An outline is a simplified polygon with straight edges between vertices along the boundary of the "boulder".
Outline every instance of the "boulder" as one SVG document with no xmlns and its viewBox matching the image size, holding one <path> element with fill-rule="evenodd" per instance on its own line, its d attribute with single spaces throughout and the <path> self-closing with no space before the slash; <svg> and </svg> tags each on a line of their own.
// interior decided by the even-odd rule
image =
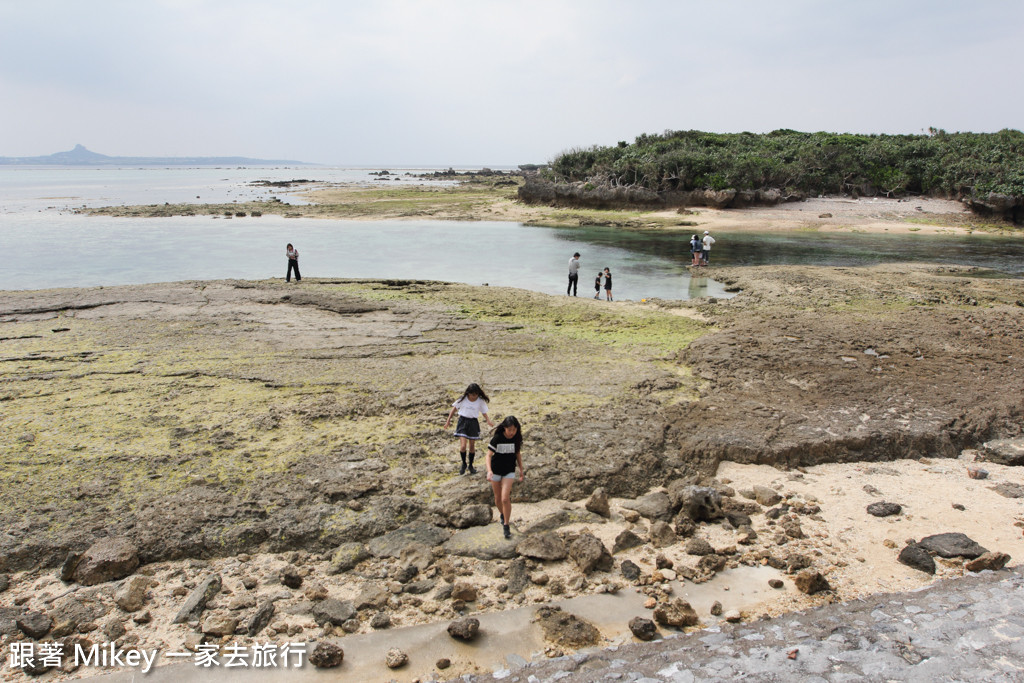
<svg viewBox="0 0 1024 683">
<path fill-rule="evenodd" d="M 327 571 L 328 574 L 339 574 L 350 570 L 364 560 L 372 557 L 365 545 L 361 543 L 352 542 L 348 543 L 344 543 L 335 550 L 331 558 Z"/>
<path fill-rule="evenodd" d="M 309 656 L 309 661 L 317 668 L 336 668 L 342 664 L 344 657 L 344 652 L 342 648 L 336 644 L 324 641 L 318 642 Z"/>
<path fill-rule="evenodd" d="M 986 442 L 982 445 L 982 455 L 986 461 L 1009 466 L 1019 466 L 1024 465 L 1024 439 L 1003 439 Z"/>
<path fill-rule="evenodd" d="M 606 518 L 610 517 L 610 509 L 608 497 L 603 487 L 597 487 L 585 503 L 586 510 Z"/>
<path fill-rule="evenodd" d="M 890 516 L 900 514 L 902 510 L 902 506 L 898 504 L 883 501 L 873 503 L 867 506 L 867 513 L 873 516 L 880 517 Z"/>
<path fill-rule="evenodd" d="M 643 641 L 649 641 L 655 638 L 658 633 L 656 624 L 652 620 L 640 617 L 634 617 L 628 624 L 629 629 L 636 638 Z"/>
<path fill-rule="evenodd" d="M 677 598 L 668 603 L 660 605 L 656 607 L 653 614 L 656 622 L 661 625 L 679 628 L 698 625 L 699 618 L 696 612 L 690 604 L 681 598 Z"/>
<path fill-rule="evenodd" d="M 419 595 L 427 593 L 435 587 L 437 583 L 437 579 L 424 579 L 411 582 L 405 585 L 404 592 L 413 595 Z"/>
<path fill-rule="evenodd" d="M 516 546 L 516 551 L 519 555 L 545 561 L 556 561 L 565 559 L 567 555 L 567 550 L 560 536 L 552 531 L 539 534 L 526 536 L 522 538 Z"/>
<path fill-rule="evenodd" d="M 934 575 L 936 570 L 936 565 L 932 557 L 926 550 L 915 543 L 911 543 L 901 550 L 897 558 L 900 563 L 923 572 Z"/>
<path fill-rule="evenodd" d="M 470 641 L 476 638 L 479 633 L 480 622 L 477 618 L 468 617 L 453 621 L 448 625 L 447 630 L 448 634 L 453 638 L 464 641 Z"/>
<path fill-rule="evenodd" d="M 794 582 L 798 590 L 809 595 L 824 591 L 831 590 L 831 587 L 826 579 L 820 572 L 812 570 L 805 570 L 796 575 Z"/>
<path fill-rule="evenodd" d="M 385 659 L 386 666 L 391 669 L 397 669 L 407 664 L 409 659 L 407 654 L 399 648 L 390 648 L 386 654 Z"/>
<path fill-rule="evenodd" d="M 54 624 L 50 634 L 53 638 L 61 638 L 73 634 L 86 624 L 93 623 L 97 621 L 107 613 L 108 609 L 94 601 L 84 602 L 80 601 L 73 595 L 69 595 L 57 600 L 50 611 L 50 616 L 54 619 Z"/>
<path fill-rule="evenodd" d="M 624 578 L 631 581 L 635 581 L 639 580 L 641 573 L 640 567 L 632 561 L 627 559 L 622 562 L 620 566 L 620 570 Z"/>
<path fill-rule="evenodd" d="M 340 626 L 350 619 L 355 618 L 357 614 L 357 609 L 352 601 L 329 598 L 314 605 L 312 609 L 312 615 L 317 624 L 321 625 L 328 624 Z"/>
<path fill-rule="evenodd" d="M 8 588 L 10 584 L 10 578 L 8 574 L 4 573 L 0 573 L 0 593 L 5 592 Z"/>
<path fill-rule="evenodd" d="M 996 571 L 1002 569 L 1007 563 L 1011 559 L 1009 555 L 999 552 L 988 552 L 965 564 L 965 569 L 972 572 L 978 572 L 986 570 Z"/>
<path fill-rule="evenodd" d="M 54 623 L 51 617 L 41 612 L 32 610 L 24 613 L 15 618 L 16 625 L 26 636 L 37 640 L 42 638 L 49 633 Z"/>
<path fill-rule="evenodd" d="M 769 487 L 761 485 L 755 485 L 753 488 L 756 502 L 763 506 L 770 507 L 775 505 L 782 501 L 782 496 L 776 491 Z"/>
<path fill-rule="evenodd" d="M 280 571 L 279 576 L 281 584 L 291 589 L 297 589 L 301 587 L 304 579 L 295 566 L 287 566 Z"/>
<path fill-rule="evenodd" d="M 268 600 L 258 607 L 255 613 L 245 622 L 246 633 L 250 638 L 254 638 L 271 622 L 276 610 L 274 603 Z"/>
<path fill-rule="evenodd" d="M 1024 498 L 1024 486 L 1013 482 L 1001 482 L 989 488 L 992 490 L 1007 498 Z"/>
<path fill-rule="evenodd" d="M 185 602 L 171 623 L 184 623 L 197 620 L 205 609 L 207 604 L 221 589 L 222 584 L 220 575 L 210 575 L 188 595 Z"/>
<path fill-rule="evenodd" d="M 961 557 L 973 560 L 989 551 L 962 533 L 953 532 L 929 536 L 920 540 L 919 545 L 929 552 L 945 558 Z"/>
<path fill-rule="evenodd" d="M 75 566 L 72 578 L 79 583 L 88 586 L 124 578 L 132 573 L 139 565 L 138 549 L 130 540 L 119 537 L 102 539 L 95 543 L 84 552 Z"/>
<path fill-rule="evenodd" d="M 506 572 L 505 577 L 507 585 L 507 592 L 512 595 L 522 593 L 527 587 L 530 580 L 528 569 L 527 570 L 525 558 L 517 558 L 511 562 Z"/>
<path fill-rule="evenodd" d="M 403 549 L 415 543 L 419 543 L 431 548 L 444 543 L 450 536 L 450 532 L 438 527 L 422 522 L 415 522 L 370 540 L 367 546 L 370 553 L 376 557 L 399 558 Z"/>
<path fill-rule="evenodd" d="M 433 561 L 433 554 L 430 547 L 420 543 L 414 543 L 407 546 L 401 551 L 400 560 L 403 565 L 415 565 L 421 572 L 426 570 Z"/>
<path fill-rule="evenodd" d="M 588 533 L 581 533 L 570 545 L 568 551 L 569 555 L 584 574 L 588 574 L 596 569 L 603 571 L 610 571 L 613 565 L 613 559 L 608 550 L 598 538 Z"/>
<path fill-rule="evenodd" d="M 219 614 L 211 614 L 204 622 L 202 626 L 202 631 L 205 635 L 219 637 L 229 636 L 234 634 L 238 624 L 238 619 L 229 615 Z"/>
<path fill-rule="evenodd" d="M 724 569 L 727 563 L 726 558 L 716 554 L 702 556 L 698 562 L 696 568 L 698 572 L 705 574 L 712 574 Z"/>
<path fill-rule="evenodd" d="M 656 547 L 660 548 L 674 545 L 678 539 L 674 530 L 668 523 L 659 520 L 654 522 L 651 526 L 650 531 L 651 542 Z"/>
<path fill-rule="evenodd" d="M 378 630 L 389 628 L 391 625 L 391 617 L 385 612 L 381 611 L 374 614 L 370 621 L 371 628 Z"/>
<path fill-rule="evenodd" d="M 367 583 L 354 600 L 354 605 L 357 610 L 370 609 L 381 609 L 386 606 L 392 594 L 382 585 L 375 583 Z"/>
<path fill-rule="evenodd" d="M 479 504 L 472 504 L 456 507 L 448 517 L 449 524 L 457 528 L 462 529 L 477 526 L 482 526 L 490 524 L 492 520 L 492 510 L 489 505 Z"/>
<path fill-rule="evenodd" d="M 20 630 L 16 623 L 17 618 L 25 611 L 20 607 L 14 607 L 0 606 L 0 637 L 7 636 L 15 636 Z"/>
<path fill-rule="evenodd" d="M 597 628 L 587 621 L 575 615 L 563 611 L 560 607 L 545 606 L 537 609 L 537 619 L 547 639 L 557 645 L 575 649 L 594 645 L 600 640 L 600 633 Z"/>
<path fill-rule="evenodd" d="M 510 559 L 516 556 L 516 539 L 505 539 L 500 528 L 496 524 L 485 527 L 472 527 L 455 533 L 443 546 L 446 554 L 473 557 L 484 560 L 505 559 Z"/>
<path fill-rule="evenodd" d="M 151 578 L 144 576 L 133 576 L 126 580 L 115 594 L 114 601 L 120 608 L 126 612 L 135 612 L 142 608 L 144 604 L 147 590 L 151 582 Z"/>
<path fill-rule="evenodd" d="M 109 641 L 115 641 L 125 635 L 127 631 L 125 625 L 120 618 L 113 618 L 103 625 L 102 631 L 103 633 Z"/>
<path fill-rule="evenodd" d="M 588 510 L 576 508 L 559 510 L 543 517 L 524 529 L 522 533 L 526 535 L 536 534 L 557 529 L 572 524 L 602 524 L 608 522 L 605 518 Z"/>
<path fill-rule="evenodd" d="M 686 486 L 679 492 L 680 502 L 680 513 L 685 515 L 694 522 L 707 521 L 713 521 L 721 518 L 723 514 L 721 493 L 714 488 L 698 486 Z"/>
<path fill-rule="evenodd" d="M 800 553 L 791 553 L 786 559 L 785 564 L 785 568 L 788 573 L 792 574 L 801 570 L 811 567 L 813 563 L 812 559 L 808 555 Z"/>
<path fill-rule="evenodd" d="M 685 544 L 685 552 L 690 555 L 701 556 L 711 555 L 715 553 L 715 550 L 708 541 L 702 538 L 692 538 Z"/>
<path fill-rule="evenodd" d="M 659 491 L 645 495 L 632 501 L 627 501 L 623 503 L 623 508 L 634 510 L 647 519 L 667 521 L 671 519 L 672 515 L 672 508 L 670 499 L 667 493 Z"/>
<path fill-rule="evenodd" d="M 747 513 L 726 507 L 723 511 L 725 519 L 735 528 L 748 527 L 752 526 L 752 521 L 750 515 Z"/>
<path fill-rule="evenodd" d="M 461 600 L 465 602 L 474 602 L 477 598 L 477 590 L 474 585 L 466 581 L 456 581 L 452 589 L 451 596 L 452 600 Z"/>
<path fill-rule="evenodd" d="M 617 535 L 613 544 L 612 553 L 616 554 L 622 551 L 637 547 L 643 545 L 643 540 L 639 536 L 629 529 L 625 529 Z"/>
</svg>

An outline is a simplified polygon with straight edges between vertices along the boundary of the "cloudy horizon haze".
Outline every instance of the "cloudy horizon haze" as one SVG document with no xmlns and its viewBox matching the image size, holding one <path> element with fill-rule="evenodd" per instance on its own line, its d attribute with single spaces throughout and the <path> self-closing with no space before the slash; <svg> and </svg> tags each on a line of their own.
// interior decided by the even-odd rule
<svg viewBox="0 0 1024 683">
<path fill-rule="evenodd" d="M 926 132 L 929 127 L 977 133 L 1024 127 L 1024 89 L 1017 87 L 1020 45 L 1024 36 L 1024 3 L 982 0 L 971 3 L 913 0 L 896 3 L 870 0 L 854 5 L 806 0 L 782 0 L 776 3 L 639 0 L 628 5 L 609 1 L 376 0 L 372 2 L 197 0 L 0 1 L 0 84 L 6 103 L 0 110 L 0 157 L 42 156 L 82 146 L 109 156 L 239 156 L 347 166 L 510 166 L 548 161 L 566 149 L 634 140 L 640 134 L 693 129 L 721 132 L 792 130 L 903 134 Z"/>
</svg>

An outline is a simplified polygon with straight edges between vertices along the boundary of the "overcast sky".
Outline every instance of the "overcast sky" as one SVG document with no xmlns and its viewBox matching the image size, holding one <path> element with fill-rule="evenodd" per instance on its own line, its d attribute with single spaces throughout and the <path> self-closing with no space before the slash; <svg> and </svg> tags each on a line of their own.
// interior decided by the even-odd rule
<svg viewBox="0 0 1024 683">
<path fill-rule="evenodd" d="M 546 162 L 565 149 L 634 139 L 638 134 L 687 129 L 764 132 L 780 128 L 870 133 L 919 133 L 931 126 L 952 131 L 988 132 L 1024 126 L 1024 88 L 1021 84 L 1024 3 L 1019 0 L 750 1 L 558 0 L 494 2 L 487 0 L 0 0 L 0 156 L 35 156 L 66 150 L 79 143 L 98 153 L 120 156 L 242 156 L 358 166 L 495 166 Z"/>
</svg>

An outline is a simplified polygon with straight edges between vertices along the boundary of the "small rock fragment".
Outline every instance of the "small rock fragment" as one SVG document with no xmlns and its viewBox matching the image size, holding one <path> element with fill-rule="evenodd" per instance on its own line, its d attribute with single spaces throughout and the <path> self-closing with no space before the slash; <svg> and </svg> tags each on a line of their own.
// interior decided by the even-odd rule
<svg viewBox="0 0 1024 683">
<path fill-rule="evenodd" d="M 657 626 L 652 620 L 641 617 L 634 617 L 628 624 L 629 629 L 636 638 L 643 641 L 649 641 L 653 639 L 657 636 Z"/>
<path fill-rule="evenodd" d="M 396 648 L 390 648 L 386 654 L 385 662 L 388 668 L 395 669 L 402 667 L 408 663 L 408 655 L 400 649 Z"/>
<path fill-rule="evenodd" d="M 309 661 L 317 668 L 336 668 L 342 664 L 344 657 L 344 652 L 342 648 L 336 644 L 325 641 L 319 641 L 315 647 L 309 657 Z"/>
<path fill-rule="evenodd" d="M 965 568 L 969 571 L 974 572 L 979 572 L 985 570 L 997 571 L 1003 568 L 1011 558 L 1008 554 L 997 552 L 988 552 L 965 564 Z"/>
<path fill-rule="evenodd" d="M 820 572 L 812 570 L 805 570 L 796 575 L 794 582 L 798 590 L 809 595 L 814 594 L 818 592 L 830 590 L 831 588 L 828 582 Z"/>
<path fill-rule="evenodd" d="M 608 498 L 604 488 L 598 487 L 591 495 L 585 504 L 585 508 L 589 511 L 606 518 L 610 517 L 610 510 Z"/>
<path fill-rule="evenodd" d="M 657 623 L 666 626 L 680 627 L 693 626 L 699 623 L 699 619 L 697 613 L 688 602 L 680 598 L 676 598 L 668 604 L 657 607 L 654 611 L 654 618 Z"/>
<path fill-rule="evenodd" d="M 465 641 L 470 641 L 476 638 L 479 633 L 479 627 L 480 623 L 478 619 L 470 617 L 452 621 L 447 627 L 447 631 L 450 636 L 457 639 Z"/>
<path fill-rule="evenodd" d="M 868 514 L 878 517 L 885 517 L 899 514 L 902 510 L 902 506 L 898 504 L 883 501 L 873 503 L 867 506 L 867 510 Z"/>
</svg>

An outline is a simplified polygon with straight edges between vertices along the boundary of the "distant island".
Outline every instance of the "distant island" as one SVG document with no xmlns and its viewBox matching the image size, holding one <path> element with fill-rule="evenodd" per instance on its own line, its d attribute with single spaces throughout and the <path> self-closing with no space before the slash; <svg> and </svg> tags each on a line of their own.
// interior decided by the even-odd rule
<svg viewBox="0 0 1024 683">
<path fill-rule="evenodd" d="M 44 156 L 28 157 L 0 157 L 0 165 L 50 165 L 73 166 L 115 166 L 160 165 L 164 166 L 225 165 L 312 165 L 305 162 L 290 160 L 271 160 L 240 157 L 135 157 L 109 156 L 90 151 L 79 143 L 72 150 Z"/>
</svg>

